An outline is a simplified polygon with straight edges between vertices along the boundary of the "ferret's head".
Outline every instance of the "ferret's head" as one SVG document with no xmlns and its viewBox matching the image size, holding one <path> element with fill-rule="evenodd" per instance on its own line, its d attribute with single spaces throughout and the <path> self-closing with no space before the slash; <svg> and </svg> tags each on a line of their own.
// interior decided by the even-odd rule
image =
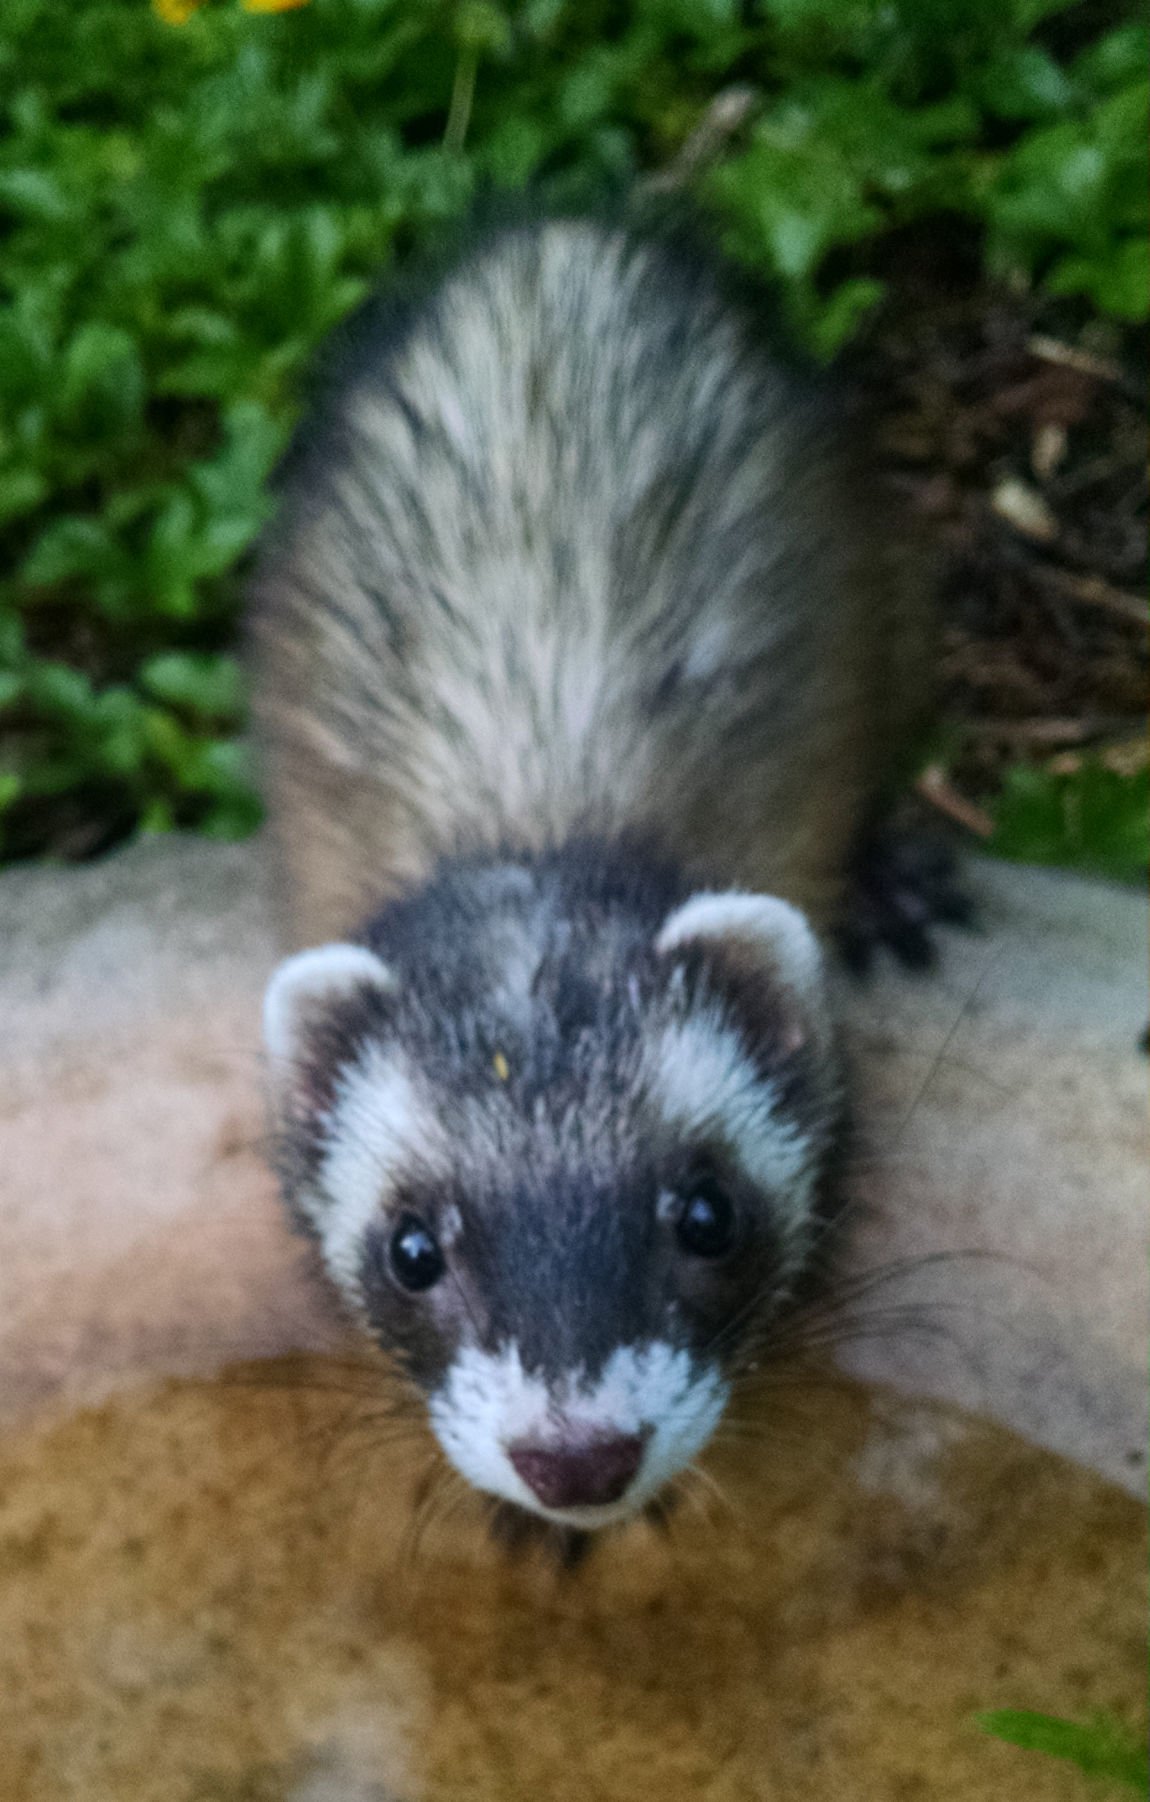
<svg viewBox="0 0 1150 1802">
<path fill-rule="evenodd" d="M 719 1421 L 735 1374 L 755 1355 L 810 1262 L 822 1181 L 838 1133 L 838 1088 L 818 944 L 803 916 L 783 900 L 743 893 L 687 893 L 663 880 L 555 861 L 478 866 L 448 875 L 382 913 L 357 943 L 326 945 L 290 958 L 273 976 L 264 1006 L 266 1043 L 289 1202 L 317 1240 L 329 1273 L 357 1315 L 426 1395 L 431 1424 L 448 1459 L 478 1488 L 567 1527 L 596 1528 L 638 1511 L 697 1457 Z"/>
</svg>

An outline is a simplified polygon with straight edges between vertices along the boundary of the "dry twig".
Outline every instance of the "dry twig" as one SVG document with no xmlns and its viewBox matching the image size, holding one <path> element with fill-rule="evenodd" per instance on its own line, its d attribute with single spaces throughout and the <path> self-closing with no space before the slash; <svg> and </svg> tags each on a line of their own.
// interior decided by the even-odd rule
<svg viewBox="0 0 1150 1802">
<path fill-rule="evenodd" d="M 988 813 L 957 791 L 939 765 L 931 765 L 921 773 L 916 784 L 916 792 L 935 809 L 979 838 L 988 839 L 993 835 L 994 823 Z"/>
</svg>

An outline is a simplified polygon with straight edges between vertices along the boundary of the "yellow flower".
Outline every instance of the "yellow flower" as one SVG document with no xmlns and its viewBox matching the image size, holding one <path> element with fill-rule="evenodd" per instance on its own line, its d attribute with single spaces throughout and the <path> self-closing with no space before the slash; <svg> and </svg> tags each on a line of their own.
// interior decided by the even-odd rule
<svg viewBox="0 0 1150 1802">
<path fill-rule="evenodd" d="M 153 11 L 164 22 L 170 25 L 179 26 L 185 24 L 202 2 L 202 0 L 151 0 Z"/>
<path fill-rule="evenodd" d="M 205 1 L 203 0 L 151 0 L 152 9 L 163 22 L 175 26 L 184 25 Z M 241 0 L 242 8 L 250 13 L 271 14 L 292 10 L 307 4 L 309 0 Z"/>
</svg>

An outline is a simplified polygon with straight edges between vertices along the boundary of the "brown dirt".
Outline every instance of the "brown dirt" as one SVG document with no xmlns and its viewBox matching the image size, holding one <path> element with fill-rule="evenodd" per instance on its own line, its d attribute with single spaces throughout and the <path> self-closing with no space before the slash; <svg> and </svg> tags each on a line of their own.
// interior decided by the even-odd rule
<svg viewBox="0 0 1150 1802">
<path fill-rule="evenodd" d="M 894 273 L 895 299 L 886 321 L 859 359 L 884 417 L 884 445 L 895 479 L 937 528 L 942 560 L 942 689 L 946 773 L 955 793 L 976 808 L 994 798 L 1006 766 L 1024 760 L 1067 771 L 1088 754 L 1124 774 L 1145 767 L 1147 684 L 1147 481 L 1143 334 L 1074 319 L 1061 310 L 972 281 L 961 260 L 933 265 L 919 244 L 913 268 Z"/>
</svg>

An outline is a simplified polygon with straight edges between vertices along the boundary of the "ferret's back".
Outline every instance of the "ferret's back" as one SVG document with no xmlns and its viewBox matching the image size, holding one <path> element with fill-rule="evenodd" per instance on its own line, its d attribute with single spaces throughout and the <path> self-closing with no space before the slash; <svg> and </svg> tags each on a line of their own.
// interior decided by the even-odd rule
<svg viewBox="0 0 1150 1802">
<path fill-rule="evenodd" d="M 912 689 L 921 639 L 836 403 L 797 379 L 762 348 L 755 325 L 709 268 L 664 247 L 582 222 L 552 222 L 506 232 L 470 254 L 395 332 L 367 325 L 354 363 L 303 450 L 257 576 L 255 598 L 256 701 L 273 821 L 284 855 L 294 934 L 303 941 L 347 930 L 388 896 L 454 851 L 547 846 L 584 833 L 645 835 L 714 879 L 772 889 L 824 913 L 897 724 L 894 698 Z"/>
</svg>

